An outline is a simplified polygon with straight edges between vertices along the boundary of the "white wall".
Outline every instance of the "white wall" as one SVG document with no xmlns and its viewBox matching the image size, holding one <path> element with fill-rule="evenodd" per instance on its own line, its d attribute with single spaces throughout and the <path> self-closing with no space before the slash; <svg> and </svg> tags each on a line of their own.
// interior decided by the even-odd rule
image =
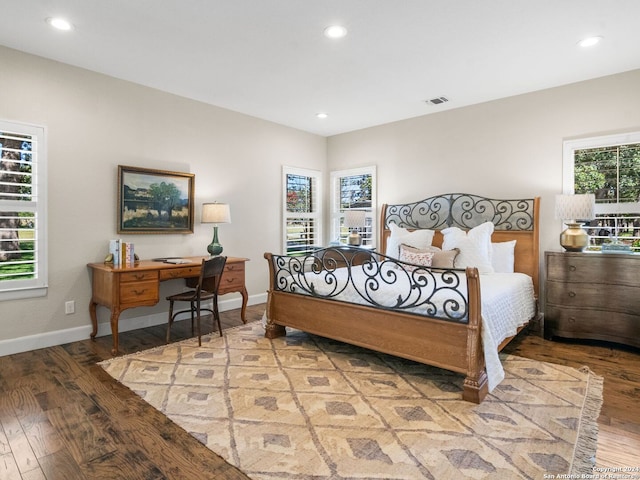
<svg viewBox="0 0 640 480">
<path fill-rule="evenodd" d="M 265 251 L 280 252 L 281 165 L 308 167 L 324 171 L 326 163 L 326 142 L 325 138 L 80 69 L 0 47 L 0 117 L 7 120 L 43 125 L 48 128 L 49 189 L 48 196 L 49 284 L 48 295 L 43 298 L 0 302 L 0 354 L 88 337 L 89 325 L 90 276 L 86 263 L 103 261 L 107 253 L 108 240 L 116 237 L 117 164 L 195 173 L 195 233 L 186 235 L 120 235 L 124 240 L 134 242 L 141 258 L 177 255 L 205 255 L 212 236 L 212 225 L 200 225 L 200 204 L 216 200 L 230 203 L 233 223 L 219 226 L 219 235 L 226 255 L 247 257 L 247 287 L 252 301 L 264 301 L 268 284 Z M 156 307 L 144 307 L 126 311 L 120 316 L 122 329 L 141 324 L 133 318 L 166 320 L 167 303 L 162 300 Z M 161 297 L 183 288 L 183 282 L 176 280 L 162 284 Z M 98 313 L 102 333 L 109 333 L 107 310 L 99 306 Z M 221 306 L 239 306 L 239 294 L 223 296 Z M 64 315 L 64 303 L 68 300 L 76 300 L 76 314 Z"/>
<path fill-rule="evenodd" d="M 640 130 L 640 70 L 434 114 L 331 137 L 328 141 L 328 171 L 377 164 L 379 203 L 399 203 L 415 201 L 432 195 L 449 192 L 472 193 L 495 198 L 523 198 L 541 196 L 541 258 L 545 250 L 560 250 L 558 237 L 562 229 L 560 221 L 554 219 L 554 194 L 562 192 L 562 142 L 566 139 Z"/>
</svg>

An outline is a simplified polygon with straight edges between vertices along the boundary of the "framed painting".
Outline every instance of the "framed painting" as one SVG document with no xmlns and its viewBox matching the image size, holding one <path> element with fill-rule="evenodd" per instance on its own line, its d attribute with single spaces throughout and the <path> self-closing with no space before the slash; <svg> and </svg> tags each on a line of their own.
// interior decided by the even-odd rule
<svg viewBox="0 0 640 480">
<path fill-rule="evenodd" d="M 194 186 L 195 174 L 133 167 L 118 165 L 118 233 L 146 234 L 155 233 L 194 233 Z"/>
</svg>

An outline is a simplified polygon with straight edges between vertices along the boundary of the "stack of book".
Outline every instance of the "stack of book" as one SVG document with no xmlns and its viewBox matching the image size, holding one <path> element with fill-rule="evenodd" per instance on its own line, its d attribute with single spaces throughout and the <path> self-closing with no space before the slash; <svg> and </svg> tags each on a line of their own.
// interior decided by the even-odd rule
<svg viewBox="0 0 640 480">
<path fill-rule="evenodd" d="M 135 263 L 135 259 L 134 244 L 130 242 L 124 242 L 120 239 L 116 239 L 114 240 L 110 240 L 109 245 L 109 252 L 113 257 L 114 266 L 133 266 Z"/>
</svg>

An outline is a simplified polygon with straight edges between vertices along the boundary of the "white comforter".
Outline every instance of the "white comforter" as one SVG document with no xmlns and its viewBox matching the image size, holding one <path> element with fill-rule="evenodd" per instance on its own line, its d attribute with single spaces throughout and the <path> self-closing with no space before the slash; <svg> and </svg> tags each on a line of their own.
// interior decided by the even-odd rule
<svg viewBox="0 0 640 480">
<path fill-rule="evenodd" d="M 532 280 L 528 275 L 517 273 L 493 273 L 480 275 L 482 324 L 482 339 L 488 379 L 488 387 L 491 392 L 504 378 L 504 371 L 500 362 L 497 348 L 505 338 L 515 335 L 519 327 L 525 324 L 535 315 L 536 305 Z M 367 278 L 361 267 L 352 267 L 353 284 L 349 283 L 347 267 L 335 270 L 335 284 L 325 284 L 325 272 L 320 274 L 306 273 L 305 278 L 318 295 L 327 295 L 335 289 L 335 285 L 346 286 L 340 295 L 331 298 L 337 300 L 366 305 L 367 303 L 357 291 L 354 285 L 359 285 L 358 290 L 365 291 L 361 286 Z M 380 281 L 381 288 L 372 291 L 375 303 L 392 308 L 396 303 L 399 295 L 404 296 L 410 291 L 418 302 L 422 297 L 426 298 L 431 295 L 433 289 L 410 290 L 410 277 L 401 270 L 396 269 L 396 279 L 392 286 Z M 452 291 L 445 288 L 433 296 L 440 315 L 445 299 Z M 459 284 L 456 290 L 466 297 L 467 293 L 466 278 L 463 272 L 457 272 Z M 427 307 L 414 307 L 406 310 L 431 316 L 434 314 L 427 312 Z M 440 287 L 445 285 L 439 274 L 435 274 L 435 282 L 429 283 Z M 293 289 L 299 293 L 305 293 L 297 289 Z M 460 296 L 456 295 L 456 300 L 460 300 Z"/>
</svg>

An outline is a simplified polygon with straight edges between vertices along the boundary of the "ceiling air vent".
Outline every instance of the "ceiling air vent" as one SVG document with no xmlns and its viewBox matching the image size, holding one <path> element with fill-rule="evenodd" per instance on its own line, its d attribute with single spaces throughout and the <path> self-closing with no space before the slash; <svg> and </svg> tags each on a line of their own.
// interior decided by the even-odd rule
<svg viewBox="0 0 640 480">
<path fill-rule="evenodd" d="M 439 105 L 445 103 L 449 101 L 448 98 L 444 97 L 445 96 L 442 96 L 434 98 L 427 100 L 426 99 L 426 103 L 432 105 Z"/>
</svg>

